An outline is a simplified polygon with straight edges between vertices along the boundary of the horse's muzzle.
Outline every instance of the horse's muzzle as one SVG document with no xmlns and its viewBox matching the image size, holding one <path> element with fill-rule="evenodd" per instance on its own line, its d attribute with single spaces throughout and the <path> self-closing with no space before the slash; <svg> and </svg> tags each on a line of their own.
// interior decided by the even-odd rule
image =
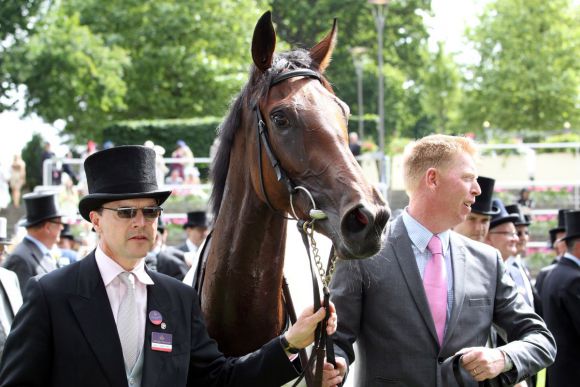
<svg viewBox="0 0 580 387">
<path fill-rule="evenodd" d="M 380 207 L 374 211 L 362 204 L 353 208 L 346 212 L 341 221 L 341 232 L 344 245 L 339 248 L 339 253 L 343 259 L 358 259 L 370 257 L 378 252 L 381 246 L 381 240 L 382 234 L 390 215 L 389 210 L 385 207 Z"/>
</svg>

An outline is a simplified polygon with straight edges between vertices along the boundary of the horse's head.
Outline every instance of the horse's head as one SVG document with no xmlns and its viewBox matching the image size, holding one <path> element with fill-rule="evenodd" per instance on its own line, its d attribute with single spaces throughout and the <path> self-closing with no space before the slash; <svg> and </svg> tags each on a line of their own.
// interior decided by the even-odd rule
<svg viewBox="0 0 580 387">
<path fill-rule="evenodd" d="M 336 38 L 336 19 L 330 33 L 309 51 L 297 50 L 279 55 L 275 54 L 276 35 L 271 20 L 271 14 L 267 11 L 258 22 L 253 35 L 252 54 L 255 66 L 250 81 L 252 89 L 247 98 L 251 124 L 247 138 L 249 157 L 253 158 L 251 180 L 257 195 L 274 209 L 287 212 L 305 220 L 310 220 L 310 210 L 315 206 L 326 214 L 326 219 L 316 221 L 315 228 L 331 239 L 339 256 L 347 259 L 368 257 L 376 253 L 380 247 L 382 233 L 389 216 L 388 207 L 378 191 L 365 180 L 361 168 L 348 148 L 348 129 L 349 107 L 337 97 L 323 75 L 330 61 Z M 265 134 L 260 138 L 258 131 L 261 120 Z M 271 165 L 279 161 L 280 171 Z"/>
</svg>

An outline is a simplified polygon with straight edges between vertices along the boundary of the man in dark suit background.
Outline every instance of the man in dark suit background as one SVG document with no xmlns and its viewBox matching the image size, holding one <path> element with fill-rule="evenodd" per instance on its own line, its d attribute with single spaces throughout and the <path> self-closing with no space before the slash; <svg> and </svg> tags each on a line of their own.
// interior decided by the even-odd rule
<svg viewBox="0 0 580 387">
<path fill-rule="evenodd" d="M 15 273 L 4 268 L 0 268 L 0 359 L 1 359 L 5 342 L 15 315 L 22 304 L 22 297 L 19 284 L 18 279 Z M 4 251 L 4 246 L 12 244 L 7 237 L 6 229 L 7 223 L 6 218 L 1 217 L 0 220 L 0 262 Z"/>
<path fill-rule="evenodd" d="M 547 325 L 554 336 L 558 347 L 558 352 L 554 364 L 547 371 L 547 384 L 554 387 L 569 387 L 578 386 L 580 379 L 580 370 L 578 359 L 580 344 L 580 210 L 565 212 L 566 222 L 566 235 L 563 239 L 567 246 L 567 250 L 544 280 L 541 293 L 544 317 Z"/>
<path fill-rule="evenodd" d="M 161 205 L 172 192 L 158 189 L 155 174 L 155 151 L 141 146 L 122 146 L 95 153 L 84 160 L 89 192 L 79 203 L 80 215 L 89 222 L 99 237 L 98 247 L 82 260 L 41 277 L 32 278 L 26 287 L 24 304 L 16 316 L 0 364 L 0 386 L 106 387 L 137 386 L 267 386 L 280 385 L 298 376 L 289 358 L 294 349 L 307 347 L 312 341 L 317 323 L 324 318 L 324 309 L 303 312 L 296 324 L 249 356 L 238 358 L 225 358 L 207 332 L 199 305 L 199 299 L 192 288 L 170 277 L 146 270 L 143 259 L 153 246 L 158 218 L 162 211 Z M 326 329 L 331 335 L 336 325 L 336 315 L 332 312 Z"/>
<path fill-rule="evenodd" d="M 341 317 L 335 338 L 338 368 L 342 374 L 346 371 L 344 359 L 355 361 L 354 342 L 358 345 L 357 386 L 395 385 L 400 386 L 456 386 L 452 358 L 461 354 L 459 371 L 466 387 L 499 376 L 512 385 L 552 363 L 555 355 L 554 339 L 541 319 L 518 296 L 511 280 L 506 274 L 501 258 L 495 249 L 457 234 L 450 229 L 465 220 L 476 197 L 480 192 L 475 164 L 476 149 L 472 142 L 464 138 L 441 135 L 433 135 L 421 139 L 406 149 L 403 164 L 405 186 L 410 199 L 408 208 L 388 227 L 386 244 L 378 255 L 370 259 L 351 262 L 338 261 L 331 285 L 331 296 Z M 492 322 L 508 331 L 510 342 L 499 348 L 486 348 L 485 344 Z"/>
<path fill-rule="evenodd" d="M 60 267 L 58 259 L 51 250 L 52 250 L 59 239 L 63 225 L 61 221 L 62 214 L 60 213 L 54 193 L 31 193 L 23 196 L 26 208 L 26 217 L 23 226 L 27 229 L 27 234 L 21 242 L 8 257 L 4 263 L 4 267 L 16 273 L 23 293 L 28 279 L 39 274 L 46 274 Z"/>
<path fill-rule="evenodd" d="M 565 214 L 570 210 L 566 209 L 559 209 L 557 216 L 557 226 L 549 230 L 550 242 L 550 246 L 553 250 L 555 254 L 555 258 L 551 264 L 542 268 L 536 277 L 535 286 L 537 292 L 541 297 L 543 282 L 545 278 L 551 271 L 562 256 L 566 253 L 567 249 L 566 244 L 563 239 L 566 235 L 566 231 Z"/>
<path fill-rule="evenodd" d="M 470 213 L 464 221 L 453 227 L 454 231 L 466 237 L 480 242 L 484 242 L 490 227 L 490 223 L 492 216 L 498 214 L 500 210 L 492 205 L 495 180 L 487 177 L 478 176 L 477 181 L 481 191 L 481 194 L 475 198 L 475 202 L 472 204 Z"/>
</svg>

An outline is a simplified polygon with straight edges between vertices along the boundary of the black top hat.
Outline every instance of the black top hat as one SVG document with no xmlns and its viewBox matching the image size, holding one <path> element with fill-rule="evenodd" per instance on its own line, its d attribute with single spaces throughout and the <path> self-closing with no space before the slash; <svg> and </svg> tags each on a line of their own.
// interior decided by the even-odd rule
<svg viewBox="0 0 580 387">
<path fill-rule="evenodd" d="M 510 214 L 515 215 L 517 215 L 518 219 L 515 223 L 516 226 L 528 226 L 531 224 L 529 216 L 522 213 L 521 208 L 518 204 L 513 204 L 511 205 L 505 206 L 506 211 Z"/>
<path fill-rule="evenodd" d="M 509 222 L 516 223 L 519 219 L 519 215 L 509 214 L 507 211 L 502 201 L 496 198 L 492 201 L 493 206 L 499 209 L 499 212 L 495 215 L 493 215 L 490 224 L 490 229 L 494 228 L 502 224 Z"/>
<path fill-rule="evenodd" d="M 567 231 L 566 230 L 565 215 L 565 213 L 569 211 L 568 209 L 560 209 L 558 212 L 558 226 L 549 230 L 550 240 L 550 246 L 553 247 L 556 240 L 556 237 L 558 233 Z"/>
<path fill-rule="evenodd" d="M 495 180 L 487 177 L 480 176 L 476 179 L 481 189 L 481 194 L 475 198 L 475 203 L 471 207 L 472 212 L 484 215 L 488 215 L 492 216 L 499 213 L 499 209 L 492 205 L 492 196 L 493 196 Z"/>
<path fill-rule="evenodd" d="M 571 210 L 565 209 L 559 209 L 558 214 L 558 226 L 549 230 L 551 234 L 553 232 L 554 234 L 559 232 L 566 231 L 566 221 L 565 214 Z"/>
<path fill-rule="evenodd" d="M 72 232 L 71 233 L 71 228 L 69 224 L 63 223 L 63 228 L 60 233 L 60 239 L 65 238 L 73 240 L 75 240 L 75 238 Z"/>
<path fill-rule="evenodd" d="M 191 212 L 187 212 L 187 221 L 183 226 L 184 229 L 189 227 L 193 228 L 194 227 L 209 227 L 209 223 L 207 219 L 206 213 L 203 211 L 195 211 Z"/>
<path fill-rule="evenodd" d="M 566 231 L 566 236 L 561 240 L 567 241 L 573 239 L 580 238 L 580 210 L 570 210 L 565 213 Z"/>
<path fill-rule="evenodd" d="M 33 192 L 22 196 L 25 203 L 26 211 L 26 217 L 22 226 L 28 228 L 49 219 L 61 217 L 63 216 L 58 207 L 55 192 L 45 193 L 39 193 Z"/>
<path fill-rule="evenodd" d="M 84 163 L 89 193 L 79 201 L 79 211 L 82 217 L 88 221 L 90 212 L 99 208 L 105 203 L 118 200 L 138 198 L 155 198 L 160 206 L 170 195 L 171 191 L 158 189 L 156 177 L 155 158 L 155 150 L 142 146 L 132 145 L 130 146 L 119 146 L 97 152 L 87 157 Z"/>
</svg>

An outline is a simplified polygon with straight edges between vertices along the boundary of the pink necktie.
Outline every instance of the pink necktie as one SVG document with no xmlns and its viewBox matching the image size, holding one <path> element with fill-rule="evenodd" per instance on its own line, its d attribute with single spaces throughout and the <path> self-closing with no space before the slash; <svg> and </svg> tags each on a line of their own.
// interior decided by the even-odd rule
<svg viewBox="0 0 580 387">
<path fill-rule="evenodd" d="M 427 247 L 432 255 L 426 266 L 424 274 L 423 281 L 425 291 L 435 325 L 440 346 L 442 344 L 446 320 L 447 298 L 447 278 L 446 267 L 442 249 L 442 243 L 438 236 L 434 235 L 429 242 Z"/>
</svg>

